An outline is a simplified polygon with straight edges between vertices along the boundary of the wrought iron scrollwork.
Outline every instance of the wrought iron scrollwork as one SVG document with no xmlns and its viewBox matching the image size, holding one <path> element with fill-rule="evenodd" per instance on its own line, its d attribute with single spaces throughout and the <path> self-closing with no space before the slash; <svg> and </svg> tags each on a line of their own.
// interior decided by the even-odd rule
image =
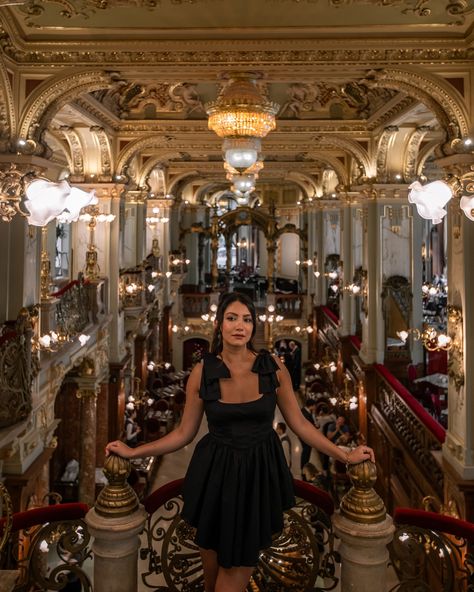
<svg viewBox="0 0 474 592">
<path fill-rule="evenodd" d="M 443 533 L 411 525 L 400 525 L 395 532 L 393 540 L 389 547 L 390 559 L 399 580 L 397 584 L 391 588 L 390 592 L 453 592 L 461 591 L 472 592 L 474 588 L 474 556 L 466 551 L 466 541 Z"/>
<path fill-rule="evenodd" d="M 339 558 L 334 549 L 334 537 L 329 516 L 322 510 L 301 499 L 296 506 L 284 514 L 284 527 L 282 532 L 273 542 L 271 547 L 262 551 L 258 563 L 248 587 L 248 592 L 281 592 L 285 590 L 303 591 L 308 590 L 321 591 L 334 589 L 339 582 L 335 574 L 335 565 Z M 141 549 L 141 559 L 147 561 L 146 571 L 142 575 L 143 584 L 157 592 L 200 592 L 204 589 L 201 559 L 198 548 L 194 542 L 194 529 L 185 523 L 180 516 L 182 505 L 182 497 L 176 497 L 163 504 L 149 520 L 146 530 L 147 546 Z"/>
<path fill-rule="evenodd" d="M 93 590 L 90 579 L 83 569 L 84 561 L 92 556 L 89 547 L 90 536 L 85 522 L 81 519 L 48 523 L 39 528 L 35 527 L 24 533 L 28 542 L 28 551 L 26 557 L 18 562 L 18 566 L 22 574 L 19 585 L 15 588 L 18 592 L 27 590 L 44 591 L 62 590 L 68 582 L 75 581 L 81 582 L 83 592 L 92 592 Z"/>
</svg>

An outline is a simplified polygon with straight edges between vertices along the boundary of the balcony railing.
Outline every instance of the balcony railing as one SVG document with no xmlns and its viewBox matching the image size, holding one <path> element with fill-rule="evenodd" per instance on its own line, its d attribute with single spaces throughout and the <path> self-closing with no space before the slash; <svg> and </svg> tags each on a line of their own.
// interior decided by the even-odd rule
<svg viewBox="0 0 474 592">
<path fill-rule="evenodd" d="M 298 501 L 296 506 L 285 513 L 283 530 L 270 548 L 261 552 L 260 558 L 247 590 L 254 592 L 263 592 L 271 590 L 332 590 L 339 582 L 335 574 L 335 566 L 338 556 L 334 549 L 334 537 L 331 521 L 334 505 L 328 494 L 307 483 L 295 480 L 295 491 Z M 179 479 L 163 486 L 148 497 L 144 503 L 148 518 L 145 529 L 147 545 L 141 549 L 140 555 L 147 563 L 141 578 L 145 586 L 157 592 L 180 592 L 203 589 L 203 576 L 200 552 L 194 541 L 194 530 L 181 519 L 182 500 L 181 495 L 183 480 Z"/>
<path fill-rule="evenodd" d="M 31 349 L 31 340 L 33 336 L 33 323 L 29 313 L 26 309 L 22 309 L 15 324 L 6 324 L 1 327 L 0 336 L 0 428 L 5 428 L 26 419 L 31 412 L 32 406 L 31 386 L 33 378 L 37 375 L 37 359 Z"/>
<path fill-rule="evenodd" d="M 0 568 L 10 574 L 15 573 L 16 582 L 13 592 L 61 590 L 73 582 L 84 592 L 93 592 L 91 581 L 84 568 L 84 563 L 91 560 L 91 553 L 89 547 L 90 538 L 84 518 L 89 508 L 83 503 L 69 503 L 42 507 L 14 514 L 9 513 L 0 520 L 0 539 L 4 540 L 2 534 L 9 532 L 9 537 L 0 551 Z M 3 506 L 9 497 L 4 494 Z M 2 575 L 0 570 L 0 580 Z"/>
<path fill-rule="evenodd" d="M 276 314 L 282 315 L 286 318 L 291 319 L 301 318 L 304 311 L 304 296 L 299 294 L 275 294 L 275 310 Z"/>
<path fill-rule="evenodd" d="M 389 547 L 391 562 L 399 579 L 399 583 L 391 588 L 390 592 L 414 591 L 447 592 L 465 592 L 474 590 L 474 557 L 467 547 L 474 544 L 474 525 L 470 523 L 449 516 L 407 508 L 397 508 L 394 517 L 396 528 L 393 540 Z"/>
<path fill-rule="evenodd" d="M 402 384 L 381 364 L 376 364 L 377 384 L 376 390 L 377 396 L 376 407 L 384 419 L 416 461 L 418 466 L 435 489 L 440 499 L 443 499 L 443 473 L 441 467 L 433 460 L 433 451 L 440 450 L 445 438 L 445 431 Z"/>
<path fill-rule="evenodd" d="M 204 314 L 208 313 L 211 303 L 210 294 L 202 293 L 197 293 L 187 294 L 185 293 L 181 295 L 182 301 L 182 308 L 184 317 L 191 318 L 200 318 Z"/>
</svg>

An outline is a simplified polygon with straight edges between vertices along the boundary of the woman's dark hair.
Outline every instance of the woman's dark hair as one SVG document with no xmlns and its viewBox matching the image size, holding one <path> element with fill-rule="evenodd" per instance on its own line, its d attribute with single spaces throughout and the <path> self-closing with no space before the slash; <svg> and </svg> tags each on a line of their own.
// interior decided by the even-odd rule
<svg viewBox="0 0 474 592">
<path fill-rule="evenodd" d="M 251 316 L 253 325 L 251 337 L 246 347 L 252 351 L 256 351 L 254 346 L 252 340 L 256 332 L 256 322 L 257 322 L 255 306 L 251 299 L 247 295 L 237 292 L 231 292 L 229 293 L 225 293 L 220 299 L 216 313 L 216 324 L 211 344 L 210 351 L 215 354 L 219 354 L 222 350 L 223 346 L 222 340 L 221 327 L 224 318 L 224 314 L 229 305 L 235 302 L 240 302 L 248 308 Z"/>
</svg>

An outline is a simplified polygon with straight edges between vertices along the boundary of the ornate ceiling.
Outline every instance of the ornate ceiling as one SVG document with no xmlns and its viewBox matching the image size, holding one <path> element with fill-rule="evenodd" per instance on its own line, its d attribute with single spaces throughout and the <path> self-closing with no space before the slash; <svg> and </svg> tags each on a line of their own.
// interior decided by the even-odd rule
<svg viewBox="0 0 474 592">
<path fill-rule="evenodd" d="M 14 88 L 20 108 L 4 108 L 2 138 L 7 146 L 6 135 L 29 139 L 28 150 L 49 156 L 68 167 L 77 181 L 99 178 L 106 181 L 126 172 L 136 186 L 166 192 L 187 186 L 221 188 L 228 186 L 222 164 L 221 142 L 207 127 L 204 105 L 218 96 L 225 72 L 254 71 L 259 78 L 260 91 L 280 105 L 276 129 L 263 142 L 264 167 L 258 183 L 286 191 L 290 187 L 306 196 L 331 196 L 339 185 L 351 188 L 369 176 L 382 183 L 408 182 L 429 169 L 434 156 L 451 151 L 453 142 L 469 132 L 467 103 L 469 96 L 474 0 L 240 0 L 33 0 L 0 2 L 1 38 L 6 103 Z"/>
</svg>

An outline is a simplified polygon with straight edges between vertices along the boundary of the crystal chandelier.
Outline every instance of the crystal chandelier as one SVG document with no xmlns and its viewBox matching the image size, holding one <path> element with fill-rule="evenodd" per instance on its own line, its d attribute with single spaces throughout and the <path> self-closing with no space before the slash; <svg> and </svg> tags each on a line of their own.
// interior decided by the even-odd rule
<svg viewBox="0 0 474 592">
<path fill-rule="evenodd" d="M 216 101 L 209 102 L 206 106 L 206 111 L 209 117 L 207 126 L 221 138 L 263 138 L 276 127 L 275 116 L 280 106 L 262 96 L 257 87 L 254 73 L 245 72 L 231 74 L 229 83 L 222 90 Z"/>
<path fill-rule="evenodd" d="M 208 115 L 208 127 L 223 139 L 224 165 L 227 172 L 227 178 L 233 183 L 232 190 L 235 194 L 240 205 L 248 203 L 248 197 L 254 189 L 254 183 L 263 164 L 259 158 L 259 154 L 261 147 L 261 139 L 276 127 L 275 117 L 280 105 L 269 100 L 261 93 L 256 84 L 257 74 L 252 72 L 228 74 L 228 83 L 224 86 L 216 100 L 206 104 L 206 111 Z"/>
</svg>

